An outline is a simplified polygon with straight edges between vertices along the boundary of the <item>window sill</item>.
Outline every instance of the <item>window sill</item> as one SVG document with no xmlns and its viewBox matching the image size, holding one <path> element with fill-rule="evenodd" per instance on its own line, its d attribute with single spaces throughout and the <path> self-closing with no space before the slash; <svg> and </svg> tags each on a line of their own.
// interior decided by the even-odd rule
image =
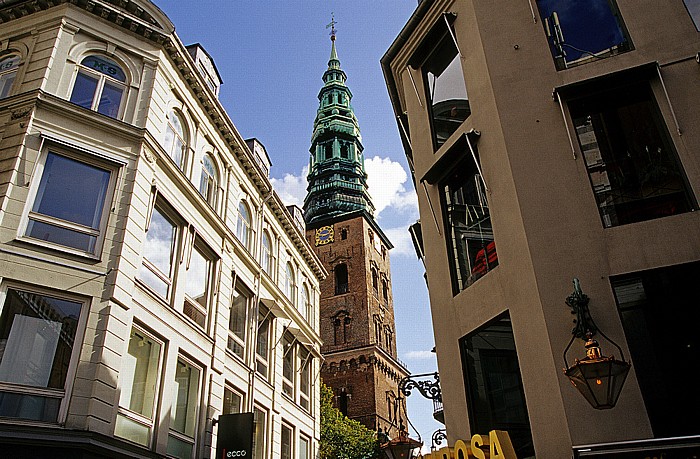
<svg viewBox="0 0 700 459">
<path fill-rule="evenodd" d="M 19 236 L 14 239 L 21 244 L 36 247 L 40 247 L 62 255 L 68 255 L 88 261 L 92 263 L 101 261 L 102 241 L 98 242 L 100 255 L 96 254 L 93 254 L 69 247 L 25 236 Z"/>
</svg>

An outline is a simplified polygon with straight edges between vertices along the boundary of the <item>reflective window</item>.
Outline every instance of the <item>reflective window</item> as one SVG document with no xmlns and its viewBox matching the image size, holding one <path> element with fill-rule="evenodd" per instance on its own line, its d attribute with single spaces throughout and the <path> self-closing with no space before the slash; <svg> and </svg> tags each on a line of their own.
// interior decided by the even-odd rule
<svg viewBox="0 0 700 459">
<path fill-rule="evenodd" d="M 78 324 L 83 304 L 79 302 L 8 288 L 0 315 L 0 417 L 16 418 L 37 421 L 56 422 L 72 357 Z M 45 389 L 37 392 L 28 388 Z"/>
<path fill-rule="evenodd" d="M 311 455 L 310 438 L 306 437 L 302 435 L 299 439 L 299 459 L 311 459 Z"/>
<path fill-rule="evenodd" d="M 103 235 L 107 214 L 106 209 L 113 175 L 111 170 L 81 161 L 50 151 L 46 157 L 32 208 L 29 214 L 26 236 L 79 250 L 91 254 L 96 254 L 98 242 Z"/>
<path fill-rule="evenodd" d="M 700 0 L 684 0 L 684 3 L 691 17 L 696 28 L 696 30 L 700 31 Z"/>
<path fill-rule="evenodd" d="M 455 40 L 456 36 L 450 23 L 449 30 L 447 23 L 454 20 L 454 15 L 444 14 L 437 22 L 432 30 L 419 47 L 410 63 L 411 68 L 421 69 L 430 116 L 434 147 L 437 151 L 469 116 L 471 112 L 466 89 L 461 59 Z M 409 73 L 414 71 L 409 67 Z"/>
<path fill-rule="evenodd" d="M 311 382 L 312 360 L 310 352 L 304 347 L 300 347 L 299 352 L 300 367 L 299 376 L 299 403 L 301 407 L 307 411 L 310 411 L 311 407 L 310 400 L 311 402 Z"/>
<path fill-rule="evenodd" d="M 287 263 L 286 266 L 285 273 L 284 292 L 287 297 L 292 303 L 292 304 L 296 304 L 296 296 L 297 290 L 295 278 L 295 274 L 294 269 L 291 263 Z"/>
<path fill-rule="evenodd" d="M 477 432 L 489 432 L 496 429 L 509 431 L 517 457 L 535 457 L 528 414 L 510 318 L 507 314 L 488 325 L 468 335 L 460 340 L 470 420 L 470 426 Z"/>
<path fill-rule="evenodd" d="M 236 231 L 236 235 L 240 242 L 250 251 L 252 250 L 253 239 L 252 234 L 252 217 L 249 208 L 245 202 L 241 201 L 239 205 Z"/>
<path fill-rule="evenodd" d="M 296 357 L 295 346 L 295 339 L 290 333 L 285 333 L 283 340 L 283 384 L 282 389 L 283 393 L 292 398 L 294 398 L 295 386 L 296 381 L 295 374 L 295 361 Z"/>
<path fill-rule="evenodd" d="M 18 71 L 19 64 L 21 60 L 20 55 L 11 55 L 1 58 L 0 59 L 0 99 L 7 97 L 9 94 Z"/>
<path fill-rule="evenodd" d="M 682 213 L 693 209 L 690 192 L 674 147 L 655 101 L 648 82 L 632 82 L 591 96 L 569 101 L 568 105 L 604 227 L 610 227 Z"/>
<path fill-rule="evenodd" d="M 271 239 L 266 230 L 262 236 L 262 256 L 261 263 L 263 270 L 273 277 L 274 269 L 274 258 Z"/>
<path fill-rule="evenodd" d="M 498 265 L 498 260 L 490 216 L 489 208 L 483 183 L 473 160 L 465 160 L 459 163 L 441 184 L 443 192 L 443 206 L 446 217 L 446 230 L 453 288 L 453 294 L 457 294 Z"/>
<path fill-rule="evenodd" d="M 167 116 L 167 122 L 164 143 L 164 149 L 180 169 L 184 169 L 184 160 L 186 156 L 187 144 L 187 138 L 185 132 L 185 124 L 180 114 L 174 110 L 171 110 Z"/>
<path fill-rule="evenodd" d="M 268 379 L 269 363 L 270 333 L 271 317 L 268 309 L 260 305 L 257 326 L 258 326 L 256 348 L 256 370 L 264 379 Z"/>
<path fill-rule="evenodd" d="M 178 358 L 171 400 L 170 432 L 168 437 L 167 454 L 172 458 L 189 459 L 194 457 L 194 447 L 197 421 L 200 377 L 201 370 Z"/>
<path fill-rule="evenodd" d="M 213 263 L 209 256 L 200 246 L 201 243 L 196 242 L 191 250 L 190 258 L 187 265 L 185 288 L 185 302 L 183 308 L 184 314 L 195 322 L 200 327 L 205 328 L 210 296 L 211 275 Z"/>
<path fill-rule="evenodd" d="M 216 172 L 216 168 L 212 159 L 209 155 L 204 155 L 202 162 L 202 168 L 199 191 L 205 199 L 212 207 L 216 207 L 216 202 L 218 186 L 218 173 Z"/>
<path fill-rule="evenodd" d="M 265 459 L 266 450 L 265 449 L 267 417 L 267 412 L 264 410 L 254 406 L 254 424 L 253 447 L 253 459 Z"/>
<path fill-rule="evenodd" d="M 241 412 L 243 397 L 237 392 L 225 387 L 224 391 L 224 395 L 223 406 L 222 414 L 236 414 Z"/>
<path fill-rule="evenodd" d="M 311 321 L 311 310 L 312 312 L 311 296 L 309 288 L 306 284 L 303 284 L 302 291 L 301 311 L 302 315 L 307 321 Z"/>
<path fill-rule="evenodd" d="M 164 298 L 168 298 L 170 293 L 174 271 L 174 263 L 176 235 L 177 226 L 161 208 L 154 207 L 143 247 L 143 257 L 142 264 L 139 274 L 139 279 L 146 283 L 152 290 Z"/>
<path fill-rule="evenodd" d="M 114 61 L 103 56 L 93 55 L 85 58 L 79 65 L 71 96 L 70 101 L 82 107 L 93 110 L 116 119 L 119 115 L 125 90 L 126 76 L 121 67 Z"/>
<path fill-rule="evenodd" d="M 229 323 L 229 334 L 227 347 L 232 352 L 242 358 L 244 357 L 244 351 L 246 335 L 246 323 L 250 298 L 249 295 L 237 287 L 233 294 Z"/>
<path fill-rule="evenodd" d="M 697 382 L 693 363 L 700 361 L 700 335 L 697 331 L 697 325 L 700 321 L 700 310 L 697 306 L 697 283 L 700 276 L 700 261 L 614 277 L 611 281 L 634 369 L 655 438 L 689 436 L 697 435 L 700 430 L 700 420 L 697 415 L 697 408 L 700 404 L 700 394 L 697 390 Z"/>
<path fill-rule="evenodd" d="M 616 5 L 615 0 L 588 0 L 581 2 L 566 0 L 537 0 L 537 4 L 553 57 L 558 70 L 606 58 L 632 49 L 631 43 Z"/>
<path fill-rule="evenodd" d="M 292 459 L 293 445 L 293 428 L 285 424 L 282 424 L 281 433 L 281 459 Z"/>
<path fill-rule="evenodd" d="M 116 422 L 115 435 L 128 440 L 148 447 L 150 442 L 155 416 L 155 407 L 158 396 L 162 343 L 155 340 L 139 329 L 134 328 L 131 332 L 126 355 L 122 357 L 122 367 L 119 375 L 120 385 L 120 392 L 119 411 Z"/>
</svg>

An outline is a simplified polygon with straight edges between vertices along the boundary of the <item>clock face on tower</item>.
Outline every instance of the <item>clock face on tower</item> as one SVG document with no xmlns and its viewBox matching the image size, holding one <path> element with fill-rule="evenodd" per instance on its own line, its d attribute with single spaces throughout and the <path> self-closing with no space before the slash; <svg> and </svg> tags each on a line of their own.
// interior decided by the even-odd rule
<svg viewBox="0 0 700 459">
<path fill-rule="evenodd" d="M 315 238 L 315 242 L 316 246 L 328 244 L 333 242 L 334 238 L 334 232 L 332 226 L 324 226 L 316 230 Z"/>
</svg>

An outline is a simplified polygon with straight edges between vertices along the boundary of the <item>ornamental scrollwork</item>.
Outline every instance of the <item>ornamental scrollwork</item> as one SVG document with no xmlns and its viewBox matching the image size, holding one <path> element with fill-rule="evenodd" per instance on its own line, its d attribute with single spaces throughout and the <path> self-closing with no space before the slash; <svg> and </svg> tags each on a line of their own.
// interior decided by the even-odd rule
<svg viewBox="0 0 700 459">
<path fill-rule="evenodd" d="M 442 402 L 439 374 L 436 372 L 425 374 L 413 375 L 405 377 L 399 382 L 399 388 L 400 393 L 408 397 L 413 389 L 418 390 L 422 396 L 430 400 Z M 432 376 L 435 380 L 416 380 L 412 378 L 428 377 L 426 376 Z"/>
</svg>

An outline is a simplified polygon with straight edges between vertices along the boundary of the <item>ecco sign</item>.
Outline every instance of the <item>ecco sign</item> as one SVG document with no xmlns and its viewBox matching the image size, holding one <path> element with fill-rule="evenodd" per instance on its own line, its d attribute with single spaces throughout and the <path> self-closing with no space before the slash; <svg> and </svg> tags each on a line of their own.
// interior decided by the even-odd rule
<svg viewBox="0 0 700 459">
<path fill-rule="evenodd" d="M 232 414 L 222 415 L 218 418 L 216 435 L 217 439 L 216 459 L 247 459 L 252 457 L 253 429 L 254 421 L 254 417 L 253 413 L 240 413 L 238 414 Z"/>
<path fill-rule="evenodd" d="M 452 448 L 445 447 L 436 452 L 423 455 L 423 459 L 459 459 L 461 458 L 486 459 L 487 456 L 485 451 L 487 448 L 489 452 L 488 459 L 517 459 L 516 455 L 509 436 L 506 431 L 494 430 L 489 433 L 487 438 L 478 434 L 472 436 L 469 446 L 462 440 L 458 440 Z"/>
</svg>

